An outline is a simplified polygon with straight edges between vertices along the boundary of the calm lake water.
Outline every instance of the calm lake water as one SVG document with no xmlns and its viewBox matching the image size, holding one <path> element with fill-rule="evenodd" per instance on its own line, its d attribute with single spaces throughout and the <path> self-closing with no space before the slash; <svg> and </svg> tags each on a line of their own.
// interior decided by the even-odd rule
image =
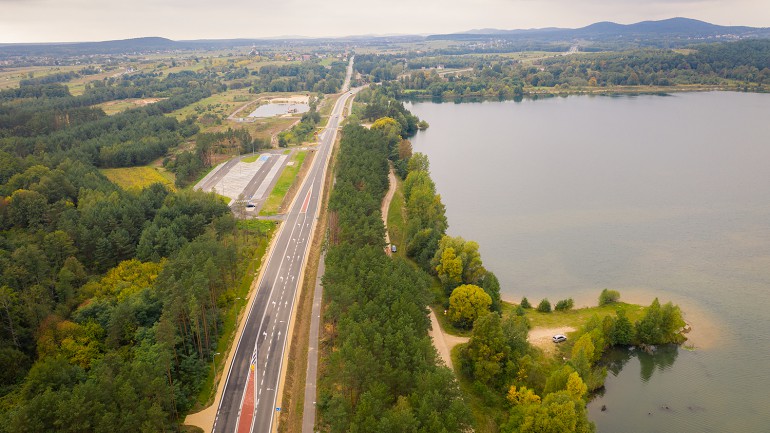
<svg viewBox="0 0 770 433">
<path fill-rule="evenodd" d="M 613 368 L 606 381 L 606 392 L 589 404 L 589 413 L 599 432 L 770 432 L 770 205 L 770 95 L 713 92 L 654 96 L 595 97 L 577 96 L 508 102 L 407 104 L 408 108 L 431 125 L 411 140 L 415 150 L 429 155 L 432 176 L 447 208 L 450 234 L 478 241 L 485 266 L 500 277 L 504 298 L 518 302 L 524 296 L 534 303 L 547 296 L 552 302 L 572 296 L 578 305 L 595 305 L 601 288 L 619 289 L 623 300 L 648 304 L 655 297 L 681 305 L 694 329 L 690 336 L 694 350 L 672 348 L 653 356 L 624 351 L 612 352 Z"/>
</svg>

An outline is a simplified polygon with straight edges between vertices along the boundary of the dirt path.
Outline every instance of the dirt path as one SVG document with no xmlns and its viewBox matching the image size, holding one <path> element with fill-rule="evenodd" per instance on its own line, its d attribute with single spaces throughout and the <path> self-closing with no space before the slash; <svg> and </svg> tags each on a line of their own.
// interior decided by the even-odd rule
<svg viewBox="0 0 770 433">
<path fill-rule="evenodd" d="M 469 339 L 468 337 L 461 337 L 452 335 L 445 333 L 441 327 L 433 310 L 430 308 L 430 314 L 431 326 L 430 335 L 440 357 L 449 368 L 453 370 L 453 366 L 451 358 L 451 350 L 458 344 L 466 343 Z M 382 202 L 381 211 L 383 221 L 385 225 L 385 238 L 387 245 L 386 252 L 390 257 L 391 251 L 389 246 L 390 240 L 387 228 L 387 218 L 389 207 L 395 192 L 397 186 L 397 182 L 394 171 L 391 167 L 389 174 L 389 188 Z"/>
<path fill-rule="evenodd" d="M 547 354 L 552 355 L 556 353 L 556 344 L 552 342 L 552 337 L 557 334 L 566 334 L 569 332 L 574 332 L 576 328 L 568 327 L 546 328 L 540 327 L 531 329 L 528 336 L 528 340 L 532 345 L 540 348 Z"/>
<path fill-rule="evenodd" d="M 431 326 L 430 335 L 437 350 L 441 358 L 450 369 L 454 371 L 451 356 L 451 350 L 458 344 L 466 343 L 469 339 L 468 337 L 460 337 L 444 333 L 437 319 L 433 309 L 430 309 L 430 314 Z"/>
<path fill-rule="evenodd" d="M 391 256 L 390 241 L 389 234 L 387 228 L 387 219 L 389 207 L 395 192 L 397 184 L 395 175 L 394 170 L 390 168 L 388 179 L 389 179 L 389 188 L 383 200 L 381 210 L 382 219 L 385 226 L 385 240 L 387 245 L 386 250 L 387 255 Z"/>
</svg>

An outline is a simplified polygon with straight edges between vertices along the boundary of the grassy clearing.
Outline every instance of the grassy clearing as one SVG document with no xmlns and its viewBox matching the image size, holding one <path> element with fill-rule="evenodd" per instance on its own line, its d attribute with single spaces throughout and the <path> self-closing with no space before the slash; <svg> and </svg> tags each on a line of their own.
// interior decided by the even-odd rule
<svg viewBox="0 0 770 433">
<path fill-rule="evenodd" d="M 242 271 L 240 279 L 234 289 L 226 295 L 231 302 L 228 309 L 222 311 L 222 330 L 216 347 L 218 351 L 211 361 L 215 368 L 210 370 L 196 400 L 195 406 L 189 413 L 193 413 L 211 405 L 214 399 L 219 379 L 223 373 L 229 350 L 233 349 L 233 342 L 238 323 L 238 317 L 243 313 L 248 301 L 248 293 L 255 278 L 257 276 L 271 238 L 277 226 L 276 222 L 261 220 L 244 220 L 238 222 L 238 227 L 245 231 L 247 239 L 253 235 L 257 240 L 257 244 L 245 251 L 246 265 Z"/>
<path fill-rule="evenodd" d="M 405 256 L 406 244 L 406 233 L 404 207 L 404 200 L 402 182 L 396 175 L 396 188 L 388 209 L 387 221 L 388 231 L 391 242 L 397 246 L 397 252 L 393 254 L 399 256 Z"/>
<path fill-rule="evenodd" d="M 131 99 L 118 100 L 105 102 L 94 106 L 100 108 L 108 115 L 114 115 L 129 109 L 140 107 L 157 102 L 166 98 L 129 98 Z"/>
<path fill-rule="evenodd" d="M 299 151 L 290 159 L 294 164 L 285 167 L 270 195 L 267 199 L 259 215 L 268 216 L 275 215 L 279 212 L 280 207 L 292 185 L 298 180 L 298 174 L 304 162 L 308 151 Z"/>
<path fill-rule="evenodd" d="M 136 189 L 140 190 L 154 183 L 161 183 L 171 190 L 176 190 L 174 184 L 172 174 L 159 168 L 148 166 L 143 166 L 139 167 L 117 168 L 100 170 L 109 180 L 125 190 L 129 190 Z"/>
<path fill-rule="evenodd" d="M 619 302 L 599 307 L 591 307 L 565 311 L 554 311 L 550 313 L 542 313 L 532 309 L 526 311 L 526 316 L 529 320 L 533 328 L 538 327 L 550 328 L 565 327 L 572 327 L 577 329 L 584 325 L 592 316 L 597 315 L 601 318 L 605 316 L 614 316 L 617 310 L 621 309 L 625 311 L 627 317 L 633 323 L 637 320 L 641 319 L 647 307 Z M 515 306 L 514 304 L 503 302 L 503 316 L 513 314 Z"/>
<path fill-rule="evenodd" d="M 257 95 L 247 93 L 249 89 L 244 88 L 240 89 L 230 90 L 212 95 L 199 101 L 172 112 L 169 115 L 183 121 L 188 116 L 199 116 L 209 114 L 222 120 L 226 119 L 233 111 L 242 106 L 247 102 L 257 99 Z"/>
<path fill-rule="evenodd" d="M 333 57 L 326 57 L 319 62 L 320 65 L 327 66 L 327 67 L 332 65 L 332 63 L 337 59 Z"/>
</svg>

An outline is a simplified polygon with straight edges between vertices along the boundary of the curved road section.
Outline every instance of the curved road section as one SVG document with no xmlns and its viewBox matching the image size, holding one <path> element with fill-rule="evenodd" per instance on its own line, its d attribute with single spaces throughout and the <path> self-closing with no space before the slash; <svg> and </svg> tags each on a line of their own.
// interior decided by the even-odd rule
<svg viewBox="0 0 770 433">
<path fill-rule="evenodd" d="M 218 433 L 249 432 L 264 433 L 272 431 L 274 421 L 280 411 L 276 402 L 292 312 L 306 256 L 317 217 L 328 160 L 344 106 L 354 91 L 344 93 L 338 98 L 326 128 L 320 135 L 320 141 L 316 158 L 277 234 L 277 238 L 257 287 L 256 297 L 248 314 L 244 328 L 236 347 L 232 363 L 229 368 L 223 393 L 216 415 L 213 431 Z"/>
</svg>

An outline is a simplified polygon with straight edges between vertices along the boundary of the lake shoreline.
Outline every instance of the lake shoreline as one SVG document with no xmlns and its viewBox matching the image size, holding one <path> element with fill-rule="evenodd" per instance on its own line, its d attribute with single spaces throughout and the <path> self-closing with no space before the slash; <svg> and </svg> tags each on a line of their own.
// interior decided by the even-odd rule
<svg viewBox="0 0 770 433">
<path fill-rule="evenodd" d="M 498 102 L 505 101 L 535 100 L 542 98 L 577 96 L 630 96 L 653 95 L 663 96 L 678 93 L 715 92 L 731 92 L 765 94 L 769 92 L 762 90 L 758 91 L 750 90 L 745 90 L 739 85 L 681 85 L 677 86 L 629 86 L 570 88 L 546 88 L 525 90 L 522 95 L 517 97 L 505 97 L 501 98 L 493 95 L 486 95 L 482 93 L 476 93 L 465 95 L 444 95 L 437 97 L 428 94 L 406 93 L 402 94 L 399 100 L 409 102 L 433 102 L 437 103 L 448 102 L 477 102 L 494 101 Z"/>
</svg>

